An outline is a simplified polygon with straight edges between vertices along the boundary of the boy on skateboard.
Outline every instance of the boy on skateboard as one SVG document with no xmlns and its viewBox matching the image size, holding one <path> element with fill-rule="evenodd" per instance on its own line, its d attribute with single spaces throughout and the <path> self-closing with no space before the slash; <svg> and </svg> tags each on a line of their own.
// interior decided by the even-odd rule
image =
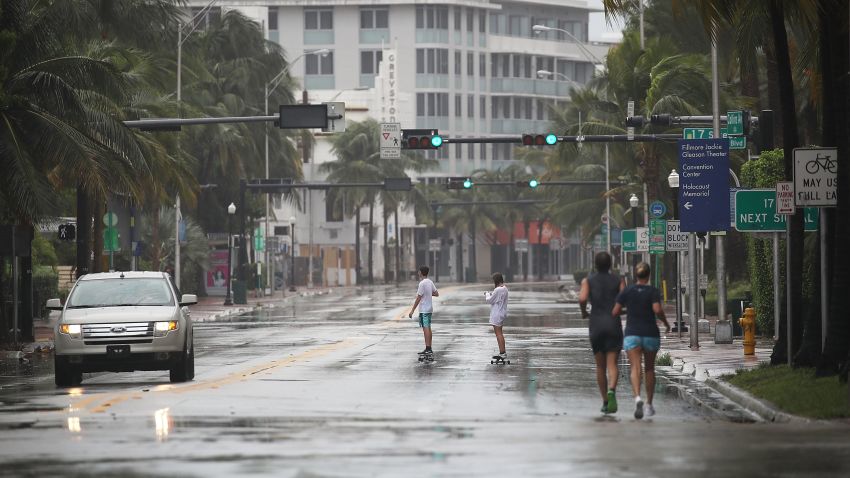
<svg viewBox="0 0 850 478">
<path fill-rule="evenodd" d="M 492 292 L 485 292 L 485 300 L 491 307 L 489 323 L 493 327 L 499 349 L 499 354 L 492 357 L 496 362 L 505 362 L 507 358 L 505 343 L 502 329 L 503 323 L 507 316 L 508 291 L 504 283 L 504 279 L 502 273 L 495 273 L 492 277 L 495 287 Z"/>
<path fill-rule="evenodd" d="M 419 307 L 419 325 L 423 330 L 425 345 L 425 349 L 418 355 L 427 356 L 432 356 L 433 352 L 431 347 L 432 343 L 432 337 L 431 324 L 433 309 L 432 297 L 438 297 L 439 293 L 434 284 L 428 277 L 429 271 L 429 267 L 424 265 L 419 268 L 419 275 L 421 280 L 418 285 L 417 294 L 414 304 L 409 314 L 409 318 L 413 318 L 414 311 Z"/>
</svg>

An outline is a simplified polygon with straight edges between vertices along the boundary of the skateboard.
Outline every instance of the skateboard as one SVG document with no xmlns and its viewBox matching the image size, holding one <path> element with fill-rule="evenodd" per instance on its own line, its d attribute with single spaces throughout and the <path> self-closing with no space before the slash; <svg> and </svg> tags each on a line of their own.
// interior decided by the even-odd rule
<svg viewBox="0 0 850 478">
<path fill-rule="evenodd" d="M 423 362 L 430 363 L 434 361 L 434 357 L 433 353 L 427 353 L 425 354 L 419 355 L 418 360 L 419 362 Z"/>
<path fill-rule="evenodd" d="M 498 355 L 494 355 L 491 360 L 490 364 L 502 364 L 502 365 L 511 363 L 510 360 L 507 360 Z"/>
</svg>

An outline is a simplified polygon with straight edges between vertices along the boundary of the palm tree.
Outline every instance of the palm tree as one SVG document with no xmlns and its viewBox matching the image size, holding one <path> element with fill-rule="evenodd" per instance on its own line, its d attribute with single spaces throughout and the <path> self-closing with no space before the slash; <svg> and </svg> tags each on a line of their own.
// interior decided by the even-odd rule
<svg viewBox="0 0 850 478">
<path fill-rule="evenodd" d="M 426 160 L 417 155 L 404 154 L 399 160 L 381 160 L 379 147 L 380 125 L 374 120 L 370 119 L 362 122 L 349 124 L 344 133 L 331 137 L 332 151 L 337 157 L 337 161 L 320 164 L 319 170 L 327 175 L 328 182 L 347 182 L 378 183 L 389 177 L 407 177 L 407 171 L 422 171 L 437 164 L 432 160 Z M 373 282 L 372 248 L 374 204 L 379 196 L 382 200 L 385 221 L 388 216 L 388 211 L 396 209 L 402 202 L 401 195 L 384 192 L 379 193 L 373 189 L 365 188 L 347 188 L 344 192 L 331 194 L 331 199 L 338 206 L 345 202 L 351 209 L 343 212 L 350 215 L 353 211 L 356 220 L 355 249 L 358 281 L 360 266 L 359 228 L 360 220 L 360 209 L 368 204 L 369 208 L 369 283 Z"/>
</svg>

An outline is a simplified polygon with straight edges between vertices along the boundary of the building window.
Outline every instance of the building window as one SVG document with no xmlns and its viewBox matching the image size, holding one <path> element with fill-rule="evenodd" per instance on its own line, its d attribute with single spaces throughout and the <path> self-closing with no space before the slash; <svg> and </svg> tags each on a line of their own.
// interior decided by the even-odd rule
<svg viewBox="0 0 850 478">
<path fill-rule="evenodd" d="M 336 203 L 326 194 L 325 197 L 325 210 L 326 216 L 325 218 L 326 222 L 343 222 L 343 215 L 342 208 L 338 207 Z"/>
<path fill-rule="evenodd" d="M 454 74 L 458 76 L 460 76 L 462 71 L 461 60 L 462 56 L 460 51 L 455 51 L 454 54 Z"/>
<path fill-rule="evenodd" d="M 486 53 L 480 53 L 479 56 L 479 76 L 483 78 L 486 77 Z"/>
<path fill-rule="evenodd" d="M 421 29 L 439 29 L 448 30 L 448 7 L 442 6 L 417 6 L 416 11 L 416 28 Z"/>
<path fill-rule="evenodd" d="M 487 118 L 486 117 L 486 97 L 482 96 L 479 99 L 479 117 L 483 119 Z"/>
<path fill-rule="evenodd" d="M 471 9 L 467 9 L 466 13 L 467 15 L 466 19 L 466 23 L 467 31 L 469 32 L 473 32 L 474 30 L 474 17 L 473 10 Z"/>
<path fill-rule="evenodd" d="M 487 14 L 484 10 L 479 13 L 479 32 L 481 33 L 485 33 L 486 31 L 486 24 Z"/>
<path fill-rule="evenodd" d="M 472 160 L 475 159 L 475 145 L 471 143 L 469 144 L 468 145 L 468 159 Z"/>
<path fill-rule="evenodd" d="M 324 55 L 310 54 L 305 55 L 305 75 L 330 75 L 334 74 L 333 67 L 333 52 L 330 52 Z"/>
<path fill-rule="evenodd" d="M 417 49 L 417 74 L 440 74 L 447 75 L 449 70 L 448 65 L 448 49 L 442 49 L 428 48 L 426 49 Z"/>
<path fill-rule="evenodd" d="M 278 7 L 268 7 L 268 30 L 278 30 Z"/>
<path fill-rule="evenodd" d="M 307 9 L 304 11 L 305 19 L 305 30 L 333 30 L 333 11 L 326 9 Z"/>
<path fill-rule="evenodd" d="M 455 158 L 456 160 L 460 160 L 462 157 L 462 147 L 461 145 L 457 145 L 457 146 L 453 148 L 455 153 Z"/>
<path fill-rule="evenodd" d="M 417 93 L 417 116 L 424 117 L 449 117 L 449 93 Z"/>
<path fill-rule="evenodd" d="M 388 9 L 384 8 L 364 8 L 360 10 L 360 29 L 384 29 L 388 28 Z"/>
<path fill-rule="evenodd" d="M 361 74 L 372 74 L 377 75 L 379 71 L 379 65 L 382 60 L 382 50 L 365 50 L 360 52 L 361 60 Z"/>
<path fill-rule="evenodd" d="M 482 143 L 478 146 L 480 146 L 479 151 L 480 149 L 480 159 L 486 159 L 487 145 L 483 143 Z"/>
<path fill-rule="evenodd" d="M 461 109 L 462 103 L 461 95 L 459 94 L 455 94 L 455 116 L 457 117 L 461 117 L 462 113 Z"/>
<path fill-rule="evenodd" d="M 474 53 L 468 53 L 467 56 L 467 75 L 470 76 L 474 76 Z"/>
<path fill-rule="evenodd" d="M 470 118 L 474 118 L 474 95 L 468 95 L 467 98 L 467 117 Z"/>
<path fill-rule="evenodd" d="M 538 99 L 536 103 L 537 110 L 536 113 L 536 119 L 539 120 L 544 120 L 544 118 L 545 104 L 543 100 Z"/>
<path fill-rule="evenodd" d="M 461 15 L 461 11 L 462 11 L 460 7 L 455 7 L 454 10 L 454 28 L 457 32 L 461 30 L 461 22 L 462 24 Z"/>
</svg>

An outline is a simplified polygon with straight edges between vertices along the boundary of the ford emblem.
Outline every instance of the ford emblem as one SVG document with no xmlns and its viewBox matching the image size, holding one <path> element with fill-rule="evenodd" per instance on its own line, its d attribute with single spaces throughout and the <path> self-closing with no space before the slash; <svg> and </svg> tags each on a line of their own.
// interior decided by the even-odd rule
<svg viewBox="0 0 850 478">
<path fill-rule="evenodd" d="M 111 330 L 114 333 L 122 333 L 126 332 L 126 328 L 122 326 L 115 326 L 117 327 L 112 327 Z"/>
</svg>

